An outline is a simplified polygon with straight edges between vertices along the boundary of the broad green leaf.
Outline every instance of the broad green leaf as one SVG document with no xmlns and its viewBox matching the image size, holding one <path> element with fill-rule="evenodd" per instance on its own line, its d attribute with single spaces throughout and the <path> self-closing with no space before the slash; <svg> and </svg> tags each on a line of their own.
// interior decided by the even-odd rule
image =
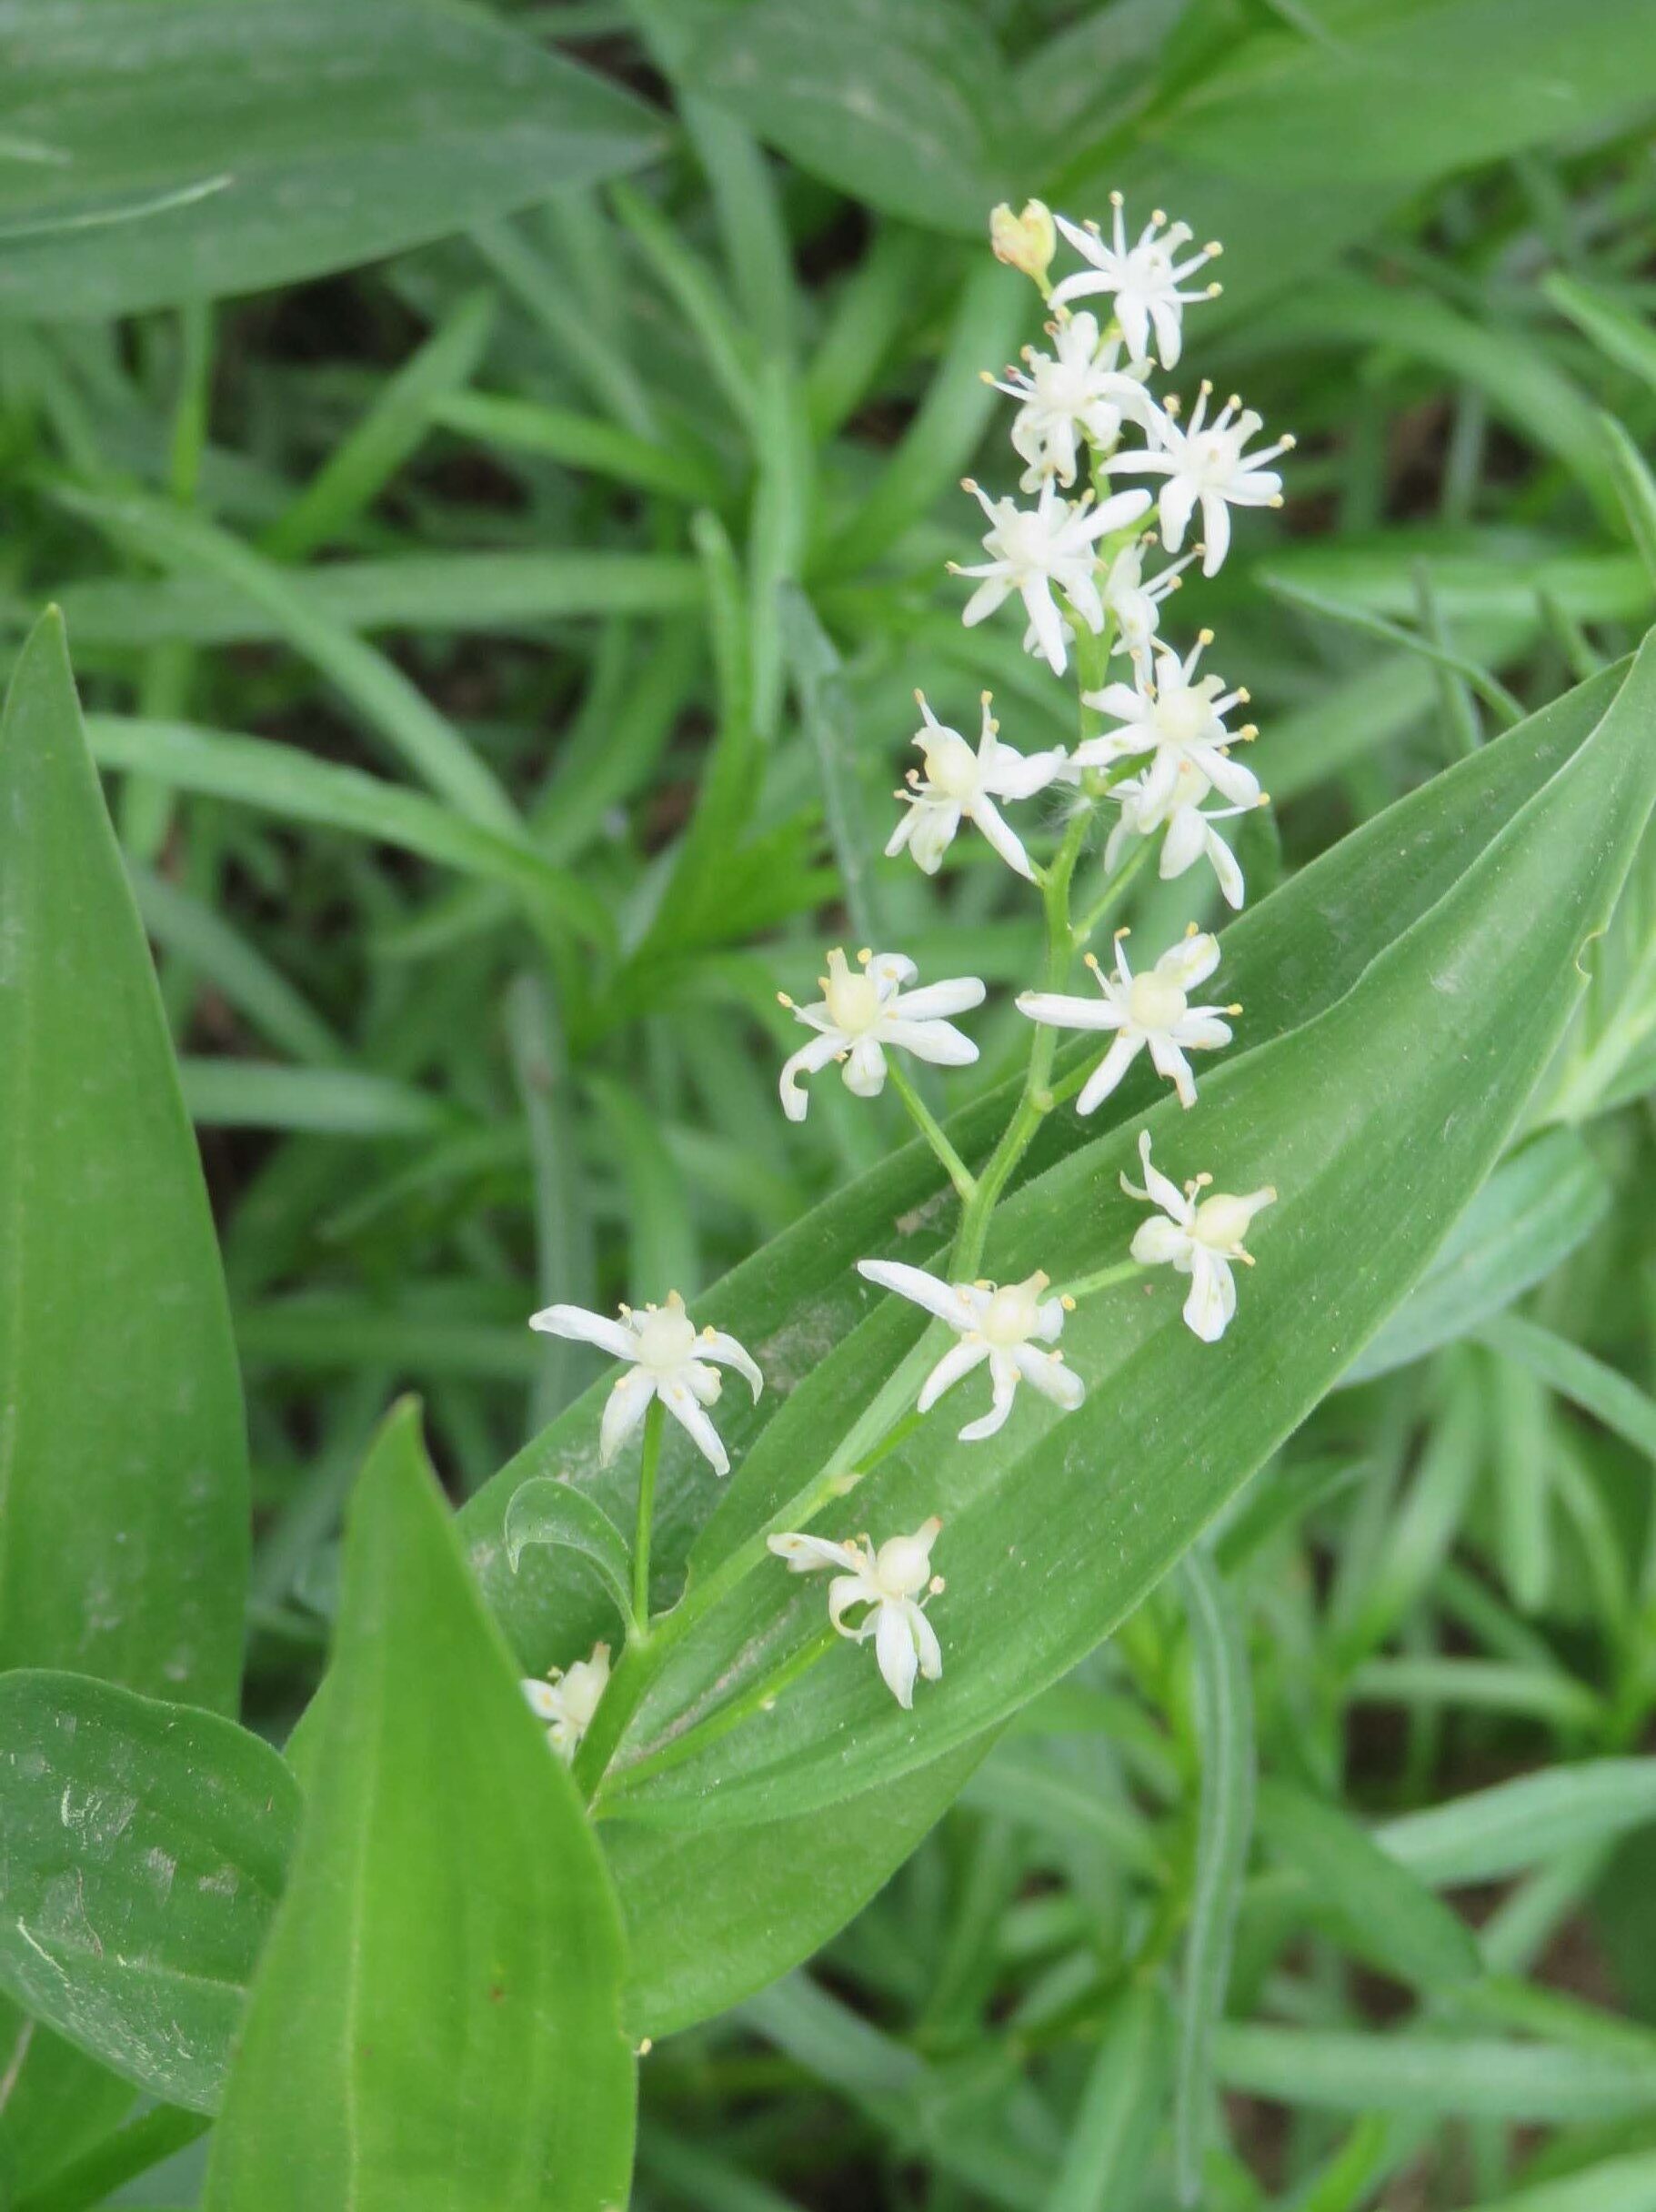
<svg viewBox="0 0 1656 2212">
<path fill-rule="evenodd" d="M 209 1211 L 144 936 L 85 745 L 60 620 L 49 613 L 34 632 L 16 669 L 0 730 L 0 1665 L 60 1666 L 221 1710 L 234 1709 L 240 1675 L 249 1507 L 239 1377 Z"/>
<path fill-rule="evenodd" d="M 637 166 L 661 142 L 660 119 L 613 84 L 564 61 L 483 15 L 413 0 L 377 0 L 370 10 L 306 0 L 252 9 L 230 0 L 5 0 L 0 33 L 8 52 L 7 159 L 0 175 L 0 302 L 12 316 L 109 316 L 202 295 L 250 292 L 375 258 L 541 198 L 558 187 Z"/>
<path fill-rule="evenodd" d="M 1465 863 L 1584 741 L 1615 695 L 1623 672 L 1609 671 L 1382 815 L 1227 930 L 1228 976 L 1248 1004 L 1253 1033 L 1274 1035 L 1340 998 L 1396 936 L 1452 887 Z M 953 1794 L 940 1766 L 910 1774 L 900 1791 L 872 1789 L 819 1815 L 703 1836 L 675 1830 L 670 1855 L 651 1849 L 617 1825 L 611 1851 L 629 1925 L 638 1935 L 637 1976 L 647 1985 L 652 1947 L 637 1931 L 656 1925 L 652 1888 L 658 1866 L 667 1862 L 719 1925 L 741 1928 L 745 1947 L 729 1983 L 712 1964 L 687 1962 L 665 1988 L 645 1990 L 634 2021 L 650 2026 L 657 2002 L 676 2026 L 794 1964 L 877 1887 L 902 1855 L 889 1831 L 894 1802 L 916 1815 L 918 1837 Z M 698 1301 L 696 1312 L 748 1342 L 765 1368 L 768 1387 L 756 1408 L 724 1401 L 720 1416 L 739 1463 L 819 1361 L 854 1327 L 862 1302 L 851 1272 L 857 1256 L 892 1247 L 894 1222 L 909 1245 L 940 1214 L 940 1171 L 918 1143 L 852 1185 Z M 501 1532 L 505 1506 L 521 1481 L 534 1474 L 569 1474 L 620 1520 L 630 1514 L 636 1472 L 627 1457 L 607 1471 L 597 1464 L 597 1418 L 607 1382 L 601 1380 L 462 1512 L 473 1563 L 527 1667 L 567 1662 L 617 1624 L 582 1569 L 557 1571 L 552 1553 L 526 1554 L 519 1575 L 509 1574 Z M 657 1558 L 664 1577 L 682 1569 L 691 1538 L 716 1495 L 700 1463 L 669 1446 L 661 1481 Z M 969 1157 L 980 1156 L 1003 1121 L 1009 1102 L 1005 1091 L 955 1119 L 951 1131 Z M 1035 1169 L 1060 1160 L 1092 1133 L 1069 1117 L 1054 1116 L 1030 1159 Z M 792 1839 L 824 1838 L 807 1919 L 800 1916 L 800 1886 L 790 1878 Z M 1118 1105 L 1122 1113 L 1148 1093 L 1128 1085 Z M 837 1434 L 848 1415 L 830 1406 L 823 1419 Z"/>
<path fill-rule="evenodd" d="M 1611 1185 L 1588 1146 L 1571 1128 L 1549 1129 L 1500 1164 L 1468 1207 L 1420 1283 L 1352 1364 L 1345 1380 L 1354 1382 L 1388 1372 L 1470 1332 L 1552 1272 L 1599 1225 L 1611 1203 Z"/>
<path fill-rule="evenodd" d="M 210 2212 L 306 2212 L 346 2203 L 364 2212 L 606 2212 L 627 2200 L 633 2125 L 633 2059 L 618 2027 L 623 1955 L 614 1899 L 573 1785 L 525 1705 L 511 1664 L 464 1568 L 419 1441 L 417 1411 L 405 1405 L 386 1424 L 361 1477 L 349 1521 L 335 1658 L 307 1746 L 306 1812 L 287 1886 L 259 1967 L 214 2147 L 206 2200 Z"/>
<path fill-rule="evenodd" d="M 1259 1809 L 1261 1832 L 1275 1855 L 1302 1876 L 1314 1901 L 1331 1914 L 1345 1938 L 1359 1954 L 1410 1986 L 1430 1993 L 1469 1981 L 1481 1971 L 1476 1943 L 1468 1926 L 1421 1882 L 1338 1807 L 1273 1780 L 1261 1786 Z"/>
<path fill-rule="evenodd" d="M 1605 116 L 1631 111 L 1656 92 L 1656 22 L 1641 0 L 1599 0 L 1586 12 L 1561 6 L 1556 0 L 1428 0 L 1425 5 L 1366 8 L 1318 40 L 1284 26 L 1258 35 L 1179 103 L 1155 134 L 1173 146 L 1191 145 L 1206 164 L 1243 176 L 1259 173 L 1301 186 L 1330 177 L 1406 184 L 1579 130 Z"/>
<path fill-rule="evenodd" d="M 1010 189 L 996 140 L 1007 95 L 1004 65 L 980 15 L 958 0 L 846 0 L 828 12 L 806 0 L 751 0 L 730 11 L 690 45 L 682 72 L 690 87 L 742 118 L 757 134 L 812 172 L 884 211 L 950 232 L 981 236 L 989 207 Z"/>
<path fill-rule="evenodd" d="M 0 1838 L 0 1984 L 43 2021 L 157 2097 L 206 2112 L 216 2108 L 247 1983 L 282 1885 L 298 1820 L 298 1789 L 279 1755 L 258 1737 L 218 1716 L 136 1695 L 78 1675 L 21 1669 L 0 1677 L 0 1786 L 6 1815 Z"/>
<path fill-rule="evenodd" d="M 1559 2178 L 1538 2183 L 1493 2198 L 1481 2198 L 1472 2212 L 1656 2212 L 1656 2153 L 1646 2152 L 1604 2160 Z"/>
<path fill-rule="evenodd" d="M 937 1624 L 949 1658 L 943 1680 L 911 1717 L 886 1697 L 873 1669 L 838 1651 L 764 1716 L 722 1735 L 698 1756 L 676 1743 L 672 1767 L 628 1785 L 625 1767 L 714 1704 L 748 1692 L 818 1630 L 821 1594 L 761 1568 L 677 1645 L 639 1712 L 606 1797 L 628 1816 L 735 1822 L 802 1811 L 878 1784 L 970 1739 L 1072 1664 L 1129 1611 L 1259 1462 L 1301 1420 L 1411 1284 L 1500 1152 L 1580 993 L 1580 950 L 1605 924 L 1656 792 L 1656 649 L 1651 649 L 1586 743 L 1333 1003 L 1275 1040 L 1238 1050 L 1203 1081 L 1201 1111 L 1188 1121 L 1164 1101 L 1147 1118 L 1172 1174 L 1211 1169 L 1234 1191 L 1272 1182 L 1281 1196 L 1260 1222 L 1239 1320 L 1216 1353 L 1189 1335 L 1166 1280 L 1083 1305 L 1066 1329 L 1066 1352 L 1108 1420 L 1021 1409 L 992 1453 L 945 1441 L 946 1417 L 886 1456 L 857 1493 L 855 1526 L 890 1530 L 940 1512 L 948 1532 L 938 1560 L 955 1602 L 939 1601 Z M 919 1332 L 888 1301 L 813 1367 L 749 1453 L 698 1549 L 708 1570 L 786 1510 L 806 1474 L 884 1383 Z M 1114 1186 L 1136 1159 L 1131 1128 L 1089 1138 L 1001 1209 L 987 1263 L 1002 1279 L 1045 1267 L 1057 1282 L 1119 1260 L 1143 1212 Z M 627 1712 L 628 1684 L 618 1675 L 609 1724 Z"/>
</svg>

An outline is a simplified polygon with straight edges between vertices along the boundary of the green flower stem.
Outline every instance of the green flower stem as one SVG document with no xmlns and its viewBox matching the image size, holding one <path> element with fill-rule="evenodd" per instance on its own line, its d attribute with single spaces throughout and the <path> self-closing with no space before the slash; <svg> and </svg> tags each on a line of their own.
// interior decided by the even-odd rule
<svg viewBox="0 0 1656 2212">
<path fill-rule="evenodd" d="M 1137 1277 L 1148 1272 L 1144 1264 L 1131 1259 L 1117 1263 L 1060 1287 L 1059 1295 L 1078 1303 L 1088 1297 Z"/>
<path fill-rule="evenodd" d="M 969 1204 L 976 1193 L 976 1180 L 921 1099 L 914 1086 L 894 1060 L 888 1061 L 888 1077 L 914 1122 L 947 1171 L 963 1205 Z"/>
<path fill-rule="evenodd" d="M 658 1396 L 652 1399 L 645 1418 L 640 1467 L 637 1525 L 633 1558 L 633 1608 L 636 1624 L 632 1644 L 645 1640 L 648 1635 L 650 1558 L 655 1491 L 661 1448 L 666 1407 Z"/>
<path fill-rule="evenodd" d="M 925 1373 L 936 1361 L 943 1323 L 934 1323 L 893 1372 L 833 1452 L 824 1468 L 701 1582 L 689 1584 L 677 1606 L 653 1623 L 647 1642 L 629 1645 L 623 1653 L 576 1758 L 572 1772 L 589 1802 L 626 1730 L 672 1649 L 768 1558 L 770 1535 L 803 1529 L 832 1500 L 848 1496 L 875 1464 L 918 1424 L 912 1404 Z"/>
<path fill-rule="evenodd" d="M 1090 909 L 1071 929 L 1072 940 L 1077 950 L 1082 950 L 1116 907 L 1123 893 L 1134 880 L 1149 858 L 1151 840 L 1142 837 L 1120 865 L 1109 873 Z"/>
</svg>

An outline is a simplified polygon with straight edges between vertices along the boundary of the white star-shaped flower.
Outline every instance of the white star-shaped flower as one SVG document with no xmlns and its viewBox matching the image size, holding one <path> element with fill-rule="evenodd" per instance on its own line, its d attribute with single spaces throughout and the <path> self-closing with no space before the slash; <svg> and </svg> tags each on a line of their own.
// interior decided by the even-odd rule
<svg viewBox="0 0 1656 2212">
<path fill-rule="evenodd" d="M 1189 1006 L 1188 993 L 1214 972 L 1221 958 L 1218 940 L 1191 926 L 1190 933 L 1161 955 L 1153 968 L 1133 976 L 1124 949 L 1126 929 L 1116 933 L 1116 974 L 1103 970 L 1093 954 L 1086 956 L 1102 994 L 1098 1000 L 1040 992 L 1021 994 L 1016 1001 L 1019 1010 L 1036 1021 L 1057 1027 L 1116 1032 L 1112 1045 L 1079 1095 L 1076 1108 L 1082 1116 L 1090 1113 L 1113 1091 L 1139 1051 L 1147 1047 L 1158 1073 L 1172 1082 L 1181 1104 L 1189 1110 L 1196 1101 L 1195 1080 L 1185 1051 L 1218 1049 L 1230 1041 L 1232 1031 L 1220 1015 L 1240 1011 L 1239 1007 Z"/>
<path fill-rule="evenodd" d="M 1063 1327 L 1067 1306 L 1061 1298 L 1045 1296 L 1049 1279 L 1039 1272 L 1019 1283 L 950 1284 L 903 1262 L 868 1260 L 858 1262 L 859 1272 L 868 1281 L 905 1297 L 949 1324 L 960 1340 L 945 1354 L 921 1385 L 916 1410 L 925 1414 L 946 1391 L 987 1361 L 992 1383 L 990 1413 L 958 1431 L 960 1441 L 977 1441 L 996 1433 L 1007 1421 L 1020 1379 L 1068 1413 L 1081 1404 L 1085 1384 L 1063 1362 L 1062 1353 L 1041 1348 L 1056 1342 Z"/>
<path fill-rule="evenodd" d="M 547 1737 L 552 1747 L 567 1763 L 572 1761 L 582 1739 L 590 1725 L 610 1675 L 610 1653 L 607 1644 L 598 1643 L 588 1660 L 576 1662 L 567 1670 L 551 1669 L 546 1678 L 525 1678 L 521 1685 L 527 1703 L 537 1718 L 547 1724 Z"/>
<path fill-rule="evenodd" d="M 989 617 L 1015 591 L 1020 595 L 1029 618 L 1030 640 L 1057 675 L 1068 666 L 1065 622 L 1052 593 L 1061 591 L 1079 619 L 1096 634 L 1102 627 L 1104 617 L 1096 575 L 1096 540 L 1139 520 L 1150 506 L 1149 494 L 1134 490 L 1096 503 L 1090 490 L 1073 505 L 1060 498 L 1052 478 L 1046 479 L 1033 508 L 1021 508 L 1009 498 L 993 499 L 969 478 L 964 485 L 978 498 L 990 525 L 982 541 L 989 560 L 954 568 L 956 573 L 983 579 L 963 609 L 962 619 L 969 628 Z"/>
<path fill-rule="evenodd" d="M 1166 477 L 1158 499 L 1160 531 L 1169 551 L 1178 552 L 1194 508 L 1200 505 L 1203 530 L 1202 573 L 1211 578 L 1222 565 L 1230 541 L 1229 507 L 1278 507 L 1282 504 L 1281 478 L 1267 465 L 1292 448 L 1296 442 L 1291 434 L 1250 455 L 1242 449 L 1263 427 L 1261 417 L 1232 395 L 1210 424 L 1204 421 L 1212 386 L 1204 381 L 1188 427 L 1179 427 L 1170 407 L 1158 417 L 1153 430 L 1159 446 L 1113 454 L 1105 465 L 1111 473 L 1153 473 Z"/>
<path fill-rule="evenodd" d="M 1217 1192 L 1202 1197 L 1213 1178 L 1204 1172 L 1180 1189 L 1151 1164 L 1149 1133 L 1140 1132 L 1139 1147 L 1146 1182 L 1141 1189 L 1121 1175 L 1121 1188 L 1130 1196 L 1157 1203 L 1166 1218 L 1151 1218 L 1141 1224 L 1132 1239 L 1131 1256 L 1144 1265 L 1169 1264 L 1190 1278 L 1190 1288 L 1182 1311 L 1186 1323 L 1203 1342 L 1219 1340 L 1236 1310 L 1236 1289 L 1230 1263 L 1253 1264 L 1242 1243 L 1253 1216 L 1275 1202 L 1278 1192 L 1270 1185 L 1245 1195 Z"/>
<path fill-rule="evenodd" d="M 768 1547 L 797 1574 L 839 1569 L 828 1590 L 829 1618 L 838 1634 L 860 1644 L 872 1635 L 881 1675 L 903 1709 L 911 1709 L 917 1674 L 932 1682 L 941 1677 L 942 1657 L 938 1639 L 923 1610 L 923 1594 L 938 1594 L 944 1588 L 943 1579 L 930 1575 L 930 1553 L 943 1523 L 934 1515 L 912 1534 L 890 1537 L 876 1552 L 868 1537 L 841 1543 L 802 1533 L 778 1533 L 768 1538 Z M 844 1615 L 854 1607 L 867 1607 L 857 1624 L 848 1625 Z"/>
<path fill-rule="evenodd" d="M 1164 832 L 1158 873 L 1164 881 L 1180 877 L 1205 856 L 1210 861 L 1223 898 L 1232 909 L 1240 910 L 1245 899 L 1244 877 L 1233 853 L 1213 826 L 1216 822 L 1244 815 L 1269 802 L 1262 792 L 1254 804 L 1203 810 L 1203 801 L 1212 794 L 1209 780 L 1189 759 L 1179 762 L 1173 792 L 1162 806 L 1150 805 L 1144 796 L 1144 778 L 1129 778 L 1112 786 L 1108 796 L 1120 802 L 1121 813 L 1105 846 L 1105 870 L 1113 871 L 1122 860 L 1132 839 Z"/>
<path fill-rule="evenodd" d="M 1119 341 L 1103 341 L 1097 318 L 1085 311 L 1048 325 L 1054 350 L 1049 355 L 1029 347 L 1023 349 L 1024 368 L 1009 368 L 1005 381 L 986 377 L 996 388 L 1022 402 L 1010 430 L 1012 447 L 1028 465 L 1020 487 L 1033 492 L 1050 476 L 1067 488 L 1075 482 L 1082 443 L 1109 449 L 1118 442 L 1124 420 L 1135 421 L 1149 433 L 1158 410 L 1144 389 L 1148 363 L 1119 368 Z"/>
<path fill-rule="evenodd" d="M 1235 807 L 1252 806 L 1261 795 L 1257 777 L 1228 751 L 1233 742 L 1250 742 L 1257 733 L 1251 724 L 1231 733 L 1223 719 L 1230 709 L 1250 699 L 1245 689 L 1225 692 L 1221 678 L 1212 675 L 1196 678 L 1198 663 L 1213 633 L 1205 629 L 1183 662 L 1170 649 L 1156 649 L 1153 677 L 1144 660 L 1136 662 L 1132 684 L 1118 681 L 1083 696 L 1087 706 L 1112 719 L 1116 726 L 1077 746 L 1069 764 L 1076 769 L 1108 768 L 1129 757 L 1151 755 L 1141 779 L 1145 803 L 1159 811 L 1174 797 L 1181 764 L 1193 767 Z"/>
<path fill-rule="evenodd" d="M 1166 566 L 1148 580 L 1143 574 L 1144 558 L 1153 535 L 1125 546 L 1116 556 L 1100 588 L 1103 604 L 1115 623 L 1115 637 L 1111 649 L 1141 657 L 1150 649 L 1159 632 L 1160 605 L 1181 585 L 1182 573 L 1197 557 L 1195 551 Z"/>
<path fill-rule="evenodd" d="M 824 999 L 808 1006 L 798 1006 L 783 993 L 779 1001 L 818 1034 L 784 1063 L 779 1084 L 782 1105 L 790 1121 L 804 1121 L 809 1101 L 798 1079 L 842 1059 L 845 1086 L 857 1097 L 877 1097 L 885 1087 L 887 1048 L 898 1048 L 936 1065 L 962 1066 L 977 1061 L 979 1048 L 948 1019 L 983 1003 L 987 988 L 979 978 L 959 978 L 913 990 L 904 990 L 918 973 L 914 962 L 901 954 L 858 952 L 859 970 L 850 969 L 841 949 L 828 953 L 828 974 L 818 979 Z"/>
<path fill-rule="evenodd" d="M 1052 305 L 1060 307 L 1076 298 L 1112 295 L 1114 312 L 1132 360 L 1149 362 L 1152 326 L 1162 367 L 1170 370 L 1180 357 L 1182 306 L 1217 296 L 1221 287 L 1214 281 L 1191 291 L 1179 287 L 1222 250 L 1217 242 L 1202 246 L 1181 262 L 1177 257 L 1195 235 L 1183 221 L 1168 226 L 1167 215 L 1158 208 L 1133 246 L 1127 244 L 1123 196 L 1112 191 L 1112 240 L 1106 244 L 1096 224 L 1077 225 L 1058 215 L 1056 226 L 1090 266 L 1062 280 L 1050 294 Z"/>
<path fill-rule="evenodd" d="M 644 1419 L 652 1400 L 657 1398 L 688 1434 L 719 1475 L 728 1473 L 728 1456 L 706 1411 L 719 1396 L 722 1380 L 714 1362 L 736 1368 L 747 1379 L 756 1402 L 763 1387 L 760 1370 L 735 1338 L 708 1327 L 698 1332 L 676 1291 L 661 1307 L 647 1304 L 640 1314 L 623 1305 L 618 1321 L 569 1304 L 556 1304 L 532 1315 L 529 1326 L 542 1332 L 591 1343 L 632 1365 L 614 1384 L 602 1416 L 599 1441 L 600 1463 L 609 1464 Z"/>
<path fill-rule="evenodd" d="M 1023 844 L 1001 814 L 995 801 L 1028 798 L 1047 788 L 1059 772 L 1065 759 L 1062 749 L 1027 756 L 1000 741 L 989 692 L 983 693 L 980 735 L 976 751 L 960 733 L 937 720 L 922 693 L 915 693 L 925 724 L 913 741 L 922 749 L 925 771 L 908 770 L 908 789 L 895 794 L 908 806 L 884 850 L 889 858 L 907 847 L 923 871 L 934 875 L 963 819 L 974 821 L 994 850 L 1019 874 L 1033 881 L 1035 871 Z"/>
</svg>

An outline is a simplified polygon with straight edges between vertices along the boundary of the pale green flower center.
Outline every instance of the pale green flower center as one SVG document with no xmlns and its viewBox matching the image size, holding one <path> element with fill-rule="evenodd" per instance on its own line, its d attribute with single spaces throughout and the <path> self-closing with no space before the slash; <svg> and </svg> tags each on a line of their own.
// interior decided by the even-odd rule
<svg viewBox="0 0 1656 2212">
<path fill-rule="evenodd" d="M 1143 1030 L 1159 1031 L 1170 1029 L 1186 1016 L 1188 1002 L 1185 993 L 1169 978 L 1152 970 L 1134 978 L 1129 992 L 1129 1013 L 1135 1025 Z"/>
</svg>

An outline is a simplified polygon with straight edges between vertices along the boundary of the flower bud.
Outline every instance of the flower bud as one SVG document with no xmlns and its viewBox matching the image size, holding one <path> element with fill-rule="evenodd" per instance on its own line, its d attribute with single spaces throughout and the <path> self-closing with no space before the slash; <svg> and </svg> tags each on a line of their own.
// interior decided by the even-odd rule
<svg viewBox="0 0 1656 2212">
<path fill-rule="evenodd" d="M 1033 198 L 1027 201 L 1020 215 L 1014 215 L 1010 206 L 1003 203 L 993 209 L 989 223 L 990 243 L 998 260 L 1029 276 L 1046 292 L 1047 273 L 1056 251 L 1057 238 L 1052 215 L 1044 203 Z"/>
</svg>

